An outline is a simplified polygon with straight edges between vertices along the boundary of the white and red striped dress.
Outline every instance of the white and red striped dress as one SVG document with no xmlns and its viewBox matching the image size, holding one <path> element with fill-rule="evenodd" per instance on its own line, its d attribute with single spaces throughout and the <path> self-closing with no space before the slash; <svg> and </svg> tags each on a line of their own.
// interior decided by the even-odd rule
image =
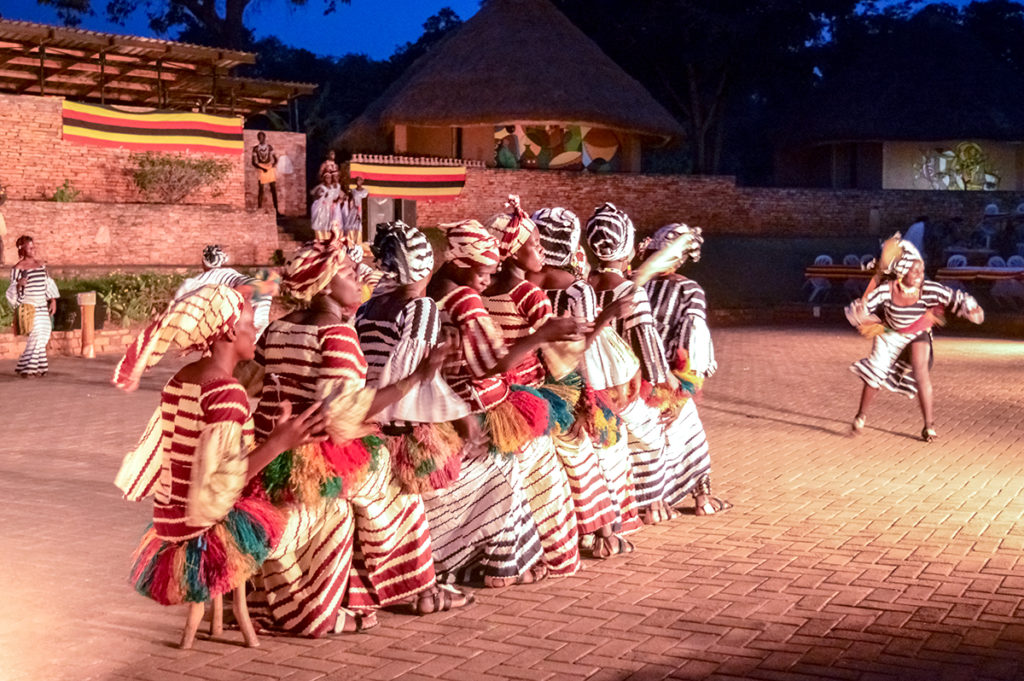
<svg viewBox="0 0 1024 681">
<path fill-rule="evenodd" d="M 614 503 L 592 442 L 588 434 L 581 428 L 574 433 L 555 433 L 552 438 L 556 453 L 570 490 L 571 505 L 579 534 L 590 534 L 603 527 L 613 525 L 619 516 L 618 505 Z M 542 289 L 527 281 L 521 281 L 506 293 L 486 298 L 484 302 L 492 316 L 501 328 L 507 342 L 511 343 L 529 336 L 553 316 L 552 304 Z M 547 378 L 547 372 L 537 353 L 531 353 L 506 375 L 508 380 L 532 387 L 541 387 Z"/>
<path fill-rule="evenodd" d="M 341 604 L 358 611 L 402 602 L 434 585 L 435 580 L 428 528 L 421 498 L 401 493 L 385 450 L 376 468 L 356 488 L 343 490 L 341 498 L 325 499 L 319 507 L 291 504 L 284 507 L 290 519 L 278 549 L 266 562 L 252 601 L 256 614 L 276 628 L 313 637 L 335 630 Z M 316 398 L 343 382 L 345 392 L 364 389 L 367 365 L 354 328 L 346 323 L 320 326 L 280 320 L 271 323 L 261 342 L 260 356 L 267 373 L 280 376 L 282 398 L 292 401 L 295 412 L 303 411 Z M 272 427 L 272 417 L 278 413 L 278 393 L 268 378 L 255 416 L 257 434 L 265 436 Z"/>
</svg>

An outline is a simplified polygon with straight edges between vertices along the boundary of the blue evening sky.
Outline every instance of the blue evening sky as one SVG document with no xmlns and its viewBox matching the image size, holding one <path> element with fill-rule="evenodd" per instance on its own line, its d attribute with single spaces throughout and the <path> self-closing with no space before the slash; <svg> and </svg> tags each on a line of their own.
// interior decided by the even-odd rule
<svg viewBox="0 0 1024 681">
<path fill-rule="evenodd" d="M 247 9 L 246 24 L 255 28 L 256 37 L 276 35 L 286 44 L 307 49 L 317 54 L 340 56 L 349 53 L 362 53 L 376 59 L 386 59 L 402 44 L 416 40 L 423 33 L 422 24 L 445 6 L 451 7 L 464 21 L 479 9 L 479 0 L 352 0 L 349 5 L 340 4 L 334 14 L 323 16 L 323 0 L 308 0 L 305 7 L 294 7 L 284 0 L 255 0 Z M 158 37 L 148 27 L 144 9 L 137 12 L 124 27 L 107 21 L 104 15 L 106 0 L 92 0 L 96 15 L 84 17 L 80 28 L 98 31 Z M 2 18 L 59 24 L 54 8 L 39 5 L 35 0 L 1 0 L 0 12 Z"/>
</svg>

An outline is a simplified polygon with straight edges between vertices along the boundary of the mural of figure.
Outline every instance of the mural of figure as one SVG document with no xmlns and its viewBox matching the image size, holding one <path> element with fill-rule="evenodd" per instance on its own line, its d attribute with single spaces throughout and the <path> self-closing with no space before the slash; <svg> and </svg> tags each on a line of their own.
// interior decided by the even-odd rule
<svg viewBox="0 0 1024 681">
<path fill-rule="evenodd" d="M 276 168 L 278 157 L 272 146 L 266 140 L 266 133 L 261 131 L 257 134 L 258 144 L 253 147 L 251 162 L 258 172 L 258 185 L 257 208 L 263 207 L 264 188 L 268 185 L 275 213 L 279 214 L 276 181 Z"/>
</svg>

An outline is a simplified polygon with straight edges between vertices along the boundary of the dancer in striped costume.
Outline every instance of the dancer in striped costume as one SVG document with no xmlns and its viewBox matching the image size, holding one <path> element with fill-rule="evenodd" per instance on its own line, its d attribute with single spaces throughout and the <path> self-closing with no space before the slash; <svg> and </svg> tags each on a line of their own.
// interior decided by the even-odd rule
<svg viewBox="0 0 1024 681">
<path fill-rule="evenodd" d="M 138 501 L 152 493 L 155 498 L 153 523 L 136 552 L 131 577 L 136 590 L 162 604 L 201 603 L 235 589 L 237 598 L 244 598 L 244 584 L 278 542 L 285 520 L 265 497 L 241 495 L 245 483 L 281 452 L 312 440 L 325 424 L 314 408 L 292 418 L 290 408 L 285 407 L 274 430 L 259 447 L 252 448 L 252 427 L 246 393 L 231 374 L 237 362 L 253 358 L 255 338 L 252 308 L 239 292 L 222 285 L 206 285 L 173 302 L 131 345 L 116 369 L 113 382 L 125 391 L 135 390 L 144 371 L 158 362 L 170 350 L 199 351 L 207 355 L 177 372 L 164 388 L 157 408 L 137 449 L 126 456 L 116 481 L 127 499 Z"/>
<path fill-rule="evenodd" d="M 543 257 L 543 268 L 538 272 L 526 272 L 526 278 L 544 290 L 557 316 L 569 315 L 583 325 L 593 325 L 580 366 L 585 392 L 579 415 L 594 444 L 605 481 L 613 500 L 616 517 L 612 527 L 616 534 L 594 535 L 584 541 L 593 556 L 601 558 L 632 551 L 632 545 L 620 536 L 638 530 L 640 525 L 629 457 L 628 436 L 625 426 L 602 396 L 605 391 L 625 388 L 639 371 L 639 364 L 629 348 L 608 324 L 617 316 L 629 312 L 631 300 L 624 298 L 599 311 L 592 286 L 578 277 L 583 270 L 571 271 L 573 257 L 578 253 L 581 233 L 578 217 L 566 208 L 544 208 L 530 216 L 538 230 Z"/>
<path fill-rule="evenodd" d="M 713 345 L 707 322 L 707 305 L 705 292 L 698 283 L 675 272 L 669 272 L 653 278 L 643 286 L 650 301 L 655 324 L 670 362 L 675 362 L 680 355 L 680 350 L 684 351 L 691 371 L 702 380 L 711 377 L 717 369 Z M 690 244 L 681 256 L 676 268 L 681 267 L 688 260 L 699 261 L 703 239 L 701 229 L 681 223 L 674 223 L 660 227 L 641 249 L 646 259 L 678 239 L 685 239 Z"/>
<path fill-rule="evenodd" d="M 712 496 L 710 486 L 710 457 L 705 433 L 692 400 L 680 395 L 680 380 L 672 372 L 654 322 L 646 292 L 626 278 L 625 271 L 634 252 L 635 230 L 628 215 L 607 202 L 587 221 L 586 243 L 600 265 L 590 279 L 602 308 L 619 298 L 631 297 L 634 303 L 633 311 L 618 321 L 617 330 L 629 342 L 640 361 L 644 399 L 631 401 L 621 413 L 630 434 L 638 503 L 649 510 L 645 518 L 646 522 L 657 522 L 676 517 L 674 507 L 682 502 L 688 494 L 694 494 L 697 515 L 713 514 L 730 506 Z"/>
<path fill-rule="evenodd" d="M 574 348 L 542 347 L 545 363 L 541 362 L 540 353 L 530 353 L 506 374 L 510 381 L 537 389 L 550 403 L 557 425 L 551 436 L 567 478 L 580 535 L 591 547 L 598 539 L 604 544 L 612 534 L 614 525 L 622 511 L 614 501 L 589 434 L 576 414 L 584 386 L 578 373 L 569 376 L 564 384 L 557 383 L 577 368 L 586 343 L 578 343 Z M 528 337 L 553 317 L 551 302 L 539 287 L 525 279 L 526 273 L 538 273 L 543 265 L 539 234 L 534 224 L 521 209 L 518 196 L 509 196 L 510 213 L 494 216 L 489 227 L 498 240 L 502 266 L 484 297 L 484 303 L 508 342 Z M 582 337 L 592 332 L 591 321 L 574 320 Z M 562 351 L 568 351 L 566 357 L 559 357 Z"/>
<path fill-rule="evenodd" d="M 519 575 L 513 548 L 518 527 L 532 531 L 524 492 L 514 489 L 498 461 L 488 456 L 475 419 L 466 419 L 470 406 L 453 392 L 439 375 L 431 383 L 421 383 L 400 402 L 378 415 L 394 460 L 406 487 L 422 494 L 429 522 L 435 568 L 441 581 L 477 576 L 496 579 Z M 361 307 L 357 316 L 357 329 L 369 366 L 367 383 L 373 386 L 407 376 L 428 353 L 447 353 L 451 346 L 440 343 L 440 318 L 435 301 L 423 295 L 433 264 L 433 252 L 423 233 L 415 228 L 400 222 L 377 225 L 373 252 L 385 274 L 372 299 Z M 504 467 L 511 473 L 511 460 Z"/>
<path fill-rule="evenodd" d="M 257 340 L 269 324 L 270 310 L 273 296 L 277 294 L 279 286 L 277 282 L 264 275 L 262 279 L 243 274 L 227 266 L 228 258 L 227 254 L 220 245 L 214 244 L 205 246 L 202 253 L 203 272 L 197 276 L 185 280 L 179 287 L 173 296 L 176 299 L 207 284 L 221 284 L 231 287 L 250 286 L 253 290 L 252 302 L 254 309 Z"/>
<path fill-rule="evenodd" d="M 670 271 L 650 279 L 644 287 L 649 296 L 655 325 L 666 351 L 666 356 L 679 385 L 670 401 L 682 403 L 682 409 L 667 430 L 668 442 L 684 441 L 703 442 L 706 438 L 694 401 L 690 398 L 701 390 L 704 382 L 717 368 L 709 330 L 706 321 L 706 303 L 703 290 L 693 281 Z M 672 245 L 680 248 L 672 269 L 680 267 L 689 259 L 698 260 L 703 239 L 700 228 L 693 228 L 683 223 L 673 223 L 658 229 L 642 250 L 647 258 Z M 711 494 L 710 471 L 697 484 L 695 495 L 696 515 L 708 515 L 728 509 L 732 504 Z"/>
<path fill-rule="evenodd" d="M 45 265 L 35 258 L 35 243 L 31 236 L 23 235 L 16 242 L 20 260 L 11 271 L 10 285 L 6 293 L 6 300 L 17 313 L 19 305 L 31 306 L 34 310 L 32 325 L 25 348 L 19 359 L 15 369 L 16 373 L 23 378 L 34 376 L 44 377 L 49 369 L 46 349 L 52 330 L 51 316 L 55 313 L 59 292 L 55 283 L 46 273 Z"/>
<path fill-rule="evenodd" d="M 258 615 L 272 627 L 310 636 L 369 628 L 375 624 L 374 609 L 409 601 L 414 612 L 424 614 L 466 605 L 471 599 L 451 588 L 436 586 L 427 523 L 419 496 L 403 492 L 393 470 L 390 456 L 378 437 L 367 436 L 366 420 L 401 398 L 415 383 L 430 379 L 440 366 L 438 357 L 422 362 L 410 376 L 375 391 L 364 388 L 367 366 L 355 330 L 348 320 L 361 300 L 353 266 L 341 240 L 303 245 L 286 266 L 285 284 L 292 296 L 310 305 L 270 324 L 257 356 L 268 372 L 255 417 L 257 436 L 269 430 L 283 397 L 300 406 L 324 400 L 329 440 L 319 446 L 296 449 L 281 455 L 263 472 L 262 487 L 289 516 L 289 527 L 279 549 L 267 559 L 251 600 Z"/>
<path fill-rule="evenodd" d="M 881 387 L 913 398 L 917 394 L 924 422 L 921 438 L 928 443 L 937 437 L 933 421 L 933 401 L 930 368 L 933 362 L 932 326 L 943 323 L 942 312 L 946 308 L 976 324 L 983 323 L 984 313 L 973 297 L 924 278 L 924 263 L 916 248 L 909 242 L 900 240 L 897 233 L 895 254 L 882 257 L 888 261 L 879 269 L 890 279 L 847 307 L 847 317 L 865 336 L 874 338 L 870 356 L 852 364 L 850 369 L 864 382 L 858 411 L 852 427 L 854 433 L 861 433 L 865 427 L 867 410 Z"/>
<path fill-rule="evenodd" d="M 579 567 L 578 537 L 575 518 L 570 505 L 568 482 L 550 441 L 550 405 L 535 390 L 511 383 L 503 376 L 545 343 L 573 339 L 578 333 L 572 320 L 551 319 L 531 336 L 506 344 L 478 293 L 488 287 L 499 262 L 498 243 L 476 220 L 447 226 L 447 261 L 432 279 L 427 292 L 437 300 L 445 322 L 458 331 L 457 353 L 444 367 L 444 375 L 449 384 L 480 418 L 491 452 L 513 490 L 512 517 L 506 520 L 504 535 L 490 544 L 503 550 L 500 562 L 497 556 L 485 563 L 485 585 L 496 587 L 538 580 L 548 574 L 558 575 L 573 574 Z M 542 557 L 542 564 L 530 569 Z M 530 515 L 520 514 L 525 507 Z"/>
</svg>

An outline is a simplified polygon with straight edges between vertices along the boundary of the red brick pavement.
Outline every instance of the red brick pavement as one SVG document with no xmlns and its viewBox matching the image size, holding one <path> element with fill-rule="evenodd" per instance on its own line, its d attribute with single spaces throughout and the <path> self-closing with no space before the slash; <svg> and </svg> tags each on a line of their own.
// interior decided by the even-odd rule
<svg viewBox="0 0 1024 681">
<path fill-rule="evenodd" d="M 121 395 L 107 385 L 113 361 L 55 360 L 47 380 L 13 379 L 13 362 L 0 362 L 0 410 L 5 448 L 0 461 L 0 537 L 5 567 L 0 584 L 0 679 L 312 680 L 319 679 L 560 679 L 605 681 L 663 679 L 1024 679 L 1024 570 L 1020 565 L 1023 543 L 1024 342 L 939 338 L 934 373 L 939 441 L 928 445 L 914 439 L 921 426 L 915 402 L 889 394 L 880 396 L 861 438 L 846 437 L 860 387 L 845 367 L 869 349 L 853 332 L 751 328 L 722 330 L 715 335 L 723 369 L 710 383 L 700 408 L 711 440 L 717 493 L 737 504 L 728 514 L 714 518 L 684 517 L 639 533 L 636 554 L 593 563 L 575 577 L 501 591 L 482 591 L 468 610 L 421 618 L 385 613 L 380 628 L 364 635 L 318 640 L 263 637 L 260 649 L 244 649 L 236 631 L 218 641 L 201 640 L 190 653 L 175 649 L 184 610 L 165 609 L 132 593 L 124 580 L 130 554 L 149 516 L 149 506 L 124 503 L 111 483 L 121 455 L 140 433 L 170 368 L 156 370 L 136 396 Z"/>
</svg>

